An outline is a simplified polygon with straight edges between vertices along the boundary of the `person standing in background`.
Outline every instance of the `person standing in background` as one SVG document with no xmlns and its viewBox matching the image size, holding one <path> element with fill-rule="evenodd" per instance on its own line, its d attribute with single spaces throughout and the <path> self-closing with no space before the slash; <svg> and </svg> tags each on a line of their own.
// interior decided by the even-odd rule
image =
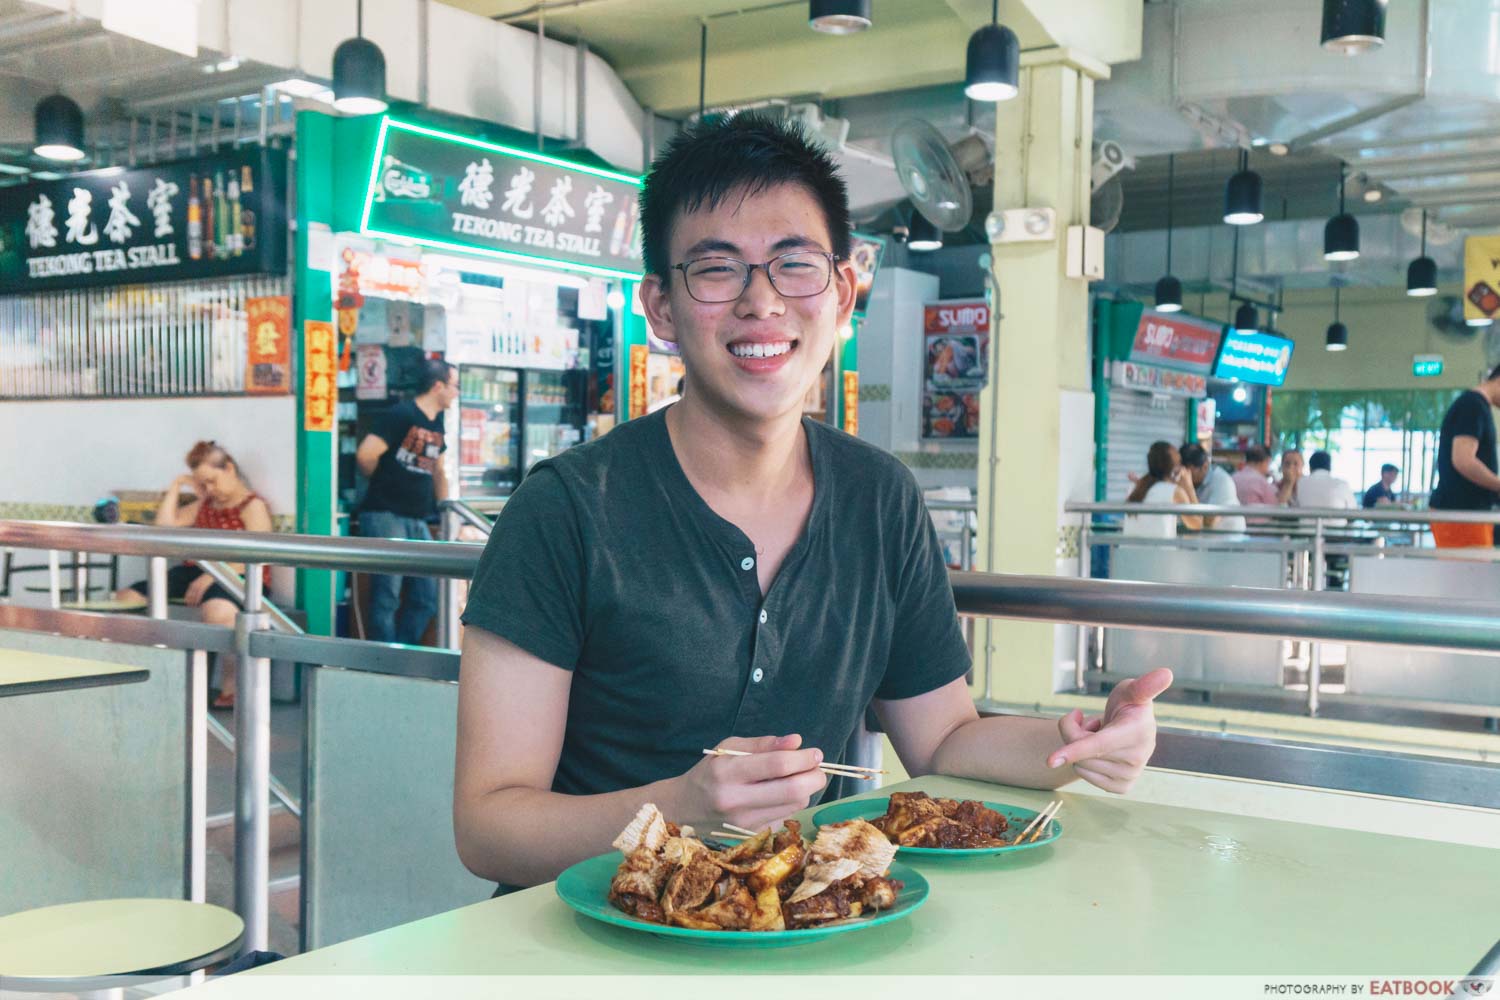
<svg viewBox="0 0 1500 1000">
<path fill-rule="evenodd" d="M 1246 463 L 1231 477 L 1239 503 L 1244 506 L 1259 505 L 1276 505 L 1278 501 L 1277 490 L 1270 478 L 1270 453 L 1263 445 L 1253 445 L 1246 450 Z"/>
<path fill-rule="evenodd" d="M 1386 462 L 1381 469 L 1381 477 L 1379 481 L 1368 488 L 1365 492 L 1362 499 L 1362 508 L 1371 509 L 1382 506 L 1392 506 L 1396 504 L 1397 498 L 1392 488 L 1400 472 L 1399 467 Z"/>
<path fill-rule="evenodd" d="M 378 418 L 372 431 L 358 445 L 355 464 L 370 481 L 359 515 L 359 531 L 364 537 L 432 540 L 427 521 L 436 514 L 438 501 L 448 498 L 448 486 L 440 455 L 446 450 L 443 413 L 459 398 L 458 369 L 440 360 L 427 360 L 423 370 L 422 391 L 415 397 L 397 404 Z M 430 577 L 371 574 L 370 579 L 370 616 L 367 637 L 375 641 L 417 644 L 436 613 L 438 600 L 437 581 Z M 401 600 L 403 578 L 407 583 L 406 603 Z"/>
<path fill-rule="evenodd" d="M 1438 457 L 1438 482 L 1430 497 L 1429 505 L 1432 510 L 1492 511 L 1500 488 L 1500 478 L 1497 474 L 1496 429 L 1491 409 L 1500 402 L 1500 366 L 1496 366 L 1480 385 L 1461 394 L 1450 406 L 1441 424 Z M 1431 527 L 1436 545 L 1445 548 L 1468 547 L 1490 547 L 1493 543 L 1494 525 L 1433 522 Z"/>
</svg>

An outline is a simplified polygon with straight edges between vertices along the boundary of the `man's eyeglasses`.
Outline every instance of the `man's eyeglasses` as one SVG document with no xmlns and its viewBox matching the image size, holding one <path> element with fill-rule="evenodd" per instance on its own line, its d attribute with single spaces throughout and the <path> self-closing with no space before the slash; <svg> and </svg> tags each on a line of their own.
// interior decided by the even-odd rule
<svg viewBox="0 0 1500 1000">
<path fill-rule="evenodd" d="M 789 298 L 801 298 L 819 295 L 829 287 L 835 262 L 840 259 L 836 254 L 819 251 L 795 251 L 776 256 L 761 264 L 752 264 L 735 258 L 714 256 L 704 257 L 673 265 L 673 269 L 682 272 L 688 293 L 695 300 L 708 304 L 736 301 L 747 290 L 756 268 L 764 269 L 772 286 L 779 295 Z"/>
</svg>

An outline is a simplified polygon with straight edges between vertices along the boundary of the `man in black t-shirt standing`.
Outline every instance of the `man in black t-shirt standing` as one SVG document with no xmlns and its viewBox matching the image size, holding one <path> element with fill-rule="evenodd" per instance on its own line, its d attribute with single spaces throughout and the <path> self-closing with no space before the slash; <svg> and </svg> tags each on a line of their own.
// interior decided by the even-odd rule
<svg viewBox="0 0 1500 1000">
<path fill-rule="evenodd" d="M 1500 478 L 1497 474 L 1496 429 L 1491 409 L 1500 403 L 1500 366 L 1496 366 L 1480 385 L 1461 394 L 1450 406 L 1441 425 L 1438 458 L 1438 483 L 1431 496 L 1429 506 L 1434 510 L 1489 511 L 1493 509 L 1500 489 Z M 1437 547 L 1488 547 L 1493 544 L 1494 530 L 1492 525 L 1434 522 L 1431 526 Z"/>
<path fill-rule="evenodd" d="M 431 540 L 427 520 L 435 514 L 437 502 L 447 497 L 447 482 L 440 455 L 446 450 L 443 414 L 458 397 L 458 369 L 440 360 L 429 360 L 424 364 L 422 392 L 411 400 L 403 400 L 378 417 L 371 432 L 362 440 L 356 453 L 356 464 L 370 482 L 359 515 L 359 532 L 365 537 Z M 370 577 L 370 615 L 366 636 L 375 641 L 417 644 L 437 611 L 437 581 L 430 577 L 407 577 L 377 574 Z M 405 604 L 401 600 L 403 579 L 407 582 Z"/>
<path fill-rule="evenodd" d="M 454 818 L 459 856 L 475 874 L 514 886 L 544 883 L 577 861 L 599 854 L 646 802 L 674 822 L 708 828 L 725 821 L 757 829 L 782 820 L 825 793 L 821 761 L 837 759 L 872 705 L 909 774 L 939 773 L 1051 789 L 1079 778 L 1118 794 L 1133 785 L 1155 746 L 1153 699 L 1171 683 L 1166 669 L 1121 682 L 1095 718 L 978 717 L 965 676 L 970 664 L 940 546 L 914 477 L 893 455 L 803 416 L 803 402 L 851 320 L 856 293 L 847 191 L 831 158 L 796 128 L 748 113 L 685 128 L 653 167 L 640 198 L 645 270 L 639 298 L 656 336 L 679 346 L 687 375 L 681 400 L 535 466 L 499 516 L 468 595 L 459 692 Z"/>
</svg>

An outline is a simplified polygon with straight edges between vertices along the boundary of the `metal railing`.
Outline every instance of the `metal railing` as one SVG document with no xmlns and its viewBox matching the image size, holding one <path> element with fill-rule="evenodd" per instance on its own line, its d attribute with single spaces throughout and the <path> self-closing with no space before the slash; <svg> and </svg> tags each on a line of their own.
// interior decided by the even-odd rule
<svg viewBox="0 0 1500 1000">
<path fill-rule="evenodd" d="M 1328 554 L 1347 554 L 1369 550 L 1363 547 L 1340 545 L 1349 525 L 1361 522 L 1375 526 L 1415 526 L 1427 529 L 1433 522 L 1500 525 L 1500 512 L 1465 511 L 1280 507 L 1264 505 L 1154 504 L 1115 502 L 1068 502 L 1063 509 L 1067 514 L 1079 514 L 1079 577 L 1091 577 L 1091 549 L 1095 514 L 1223 517 L 1227 515 L 1266 520 L 1270 523 L 1249 526 L 1269 534 L 1286 535 L 1312 523 L 1307 549 L 1299 547 L 1287 551 L 1307 551 L 1305 563 L 1294 576 L 1304 589 L 1315 593 L 1326 589 Z M 1322 648 L 1315 640 L 1307 649 L 1307 692 L 1305 706 L 1307 714 L 1316 715 L 1320 709 L 1322 681 Z M 1075 687 L 1084 690 L 1088 647 L 1088 630 L 1079 627 L 1075 655 Z M 1204 544 L 1198 537 L 1177 540 L 1189 547 Z M 1130 543 L 1152 544 L 1150 539 L 1130 537 Z M 1383 545 L 1384 538 L 1373 538 L 1375 546 Z M 1336 539 L 1331 548 L 1330 535 Z"/>
<path fill-rule="evenodd" d="M 269 665 L 271 658 L 451 682 L 459 676 L 456 652 L 273 631 L 259 586 L 263 564 L 455 577 L 471 576 L 484 546 L 475 544 L 339 538 L 176 529 L 0 521 L 0 546 L 148 556 L 154 576 L 164 576 L 166 556 L 245 562 L 245 605 L 233 629 L 193 622 L 151 618 L 0 605 L 0 627 L 190 650 L 237 654 L 240 684 L 236 702 L 235 909 L 246 920 L 245 950 L 265 949 L 267 936 L 269 799 Z M 962 614 L 1051 622 L 1077 622 L 1131 628 L 1261 635 L 1271 632 L 1310 638 L 1500 652 L 1500 607 L 1490 604 L 1239 589 L 1205 589 L 1053 577 L 1021 577 L 959 572 L 952 575 L 957 606 Z M 1492 808 L 1500 799 L 1500 765 L 1163 729 L 1155 766 Z M 203 845 L 201 829 L 188 842 L 200 877 Z M 204 726 L 201 696 L 191 722 L 197 734 Z"/>
</svg>

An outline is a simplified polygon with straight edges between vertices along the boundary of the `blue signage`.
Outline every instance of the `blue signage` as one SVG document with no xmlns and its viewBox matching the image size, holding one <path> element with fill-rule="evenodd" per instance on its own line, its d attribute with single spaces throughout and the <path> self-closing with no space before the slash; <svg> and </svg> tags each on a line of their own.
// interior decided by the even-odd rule
<svg viewBox="0 0 1500 1000">
<path fill-rule="evenodd" d="M 1289 369 L 1295 344 L 1289 339 L 1271 334 L 1227 328 L 1213 372 L 1214 377 L 1220 379 L 1237 379 L 1243 382 L 1281 387 Z"/>
</svg>

